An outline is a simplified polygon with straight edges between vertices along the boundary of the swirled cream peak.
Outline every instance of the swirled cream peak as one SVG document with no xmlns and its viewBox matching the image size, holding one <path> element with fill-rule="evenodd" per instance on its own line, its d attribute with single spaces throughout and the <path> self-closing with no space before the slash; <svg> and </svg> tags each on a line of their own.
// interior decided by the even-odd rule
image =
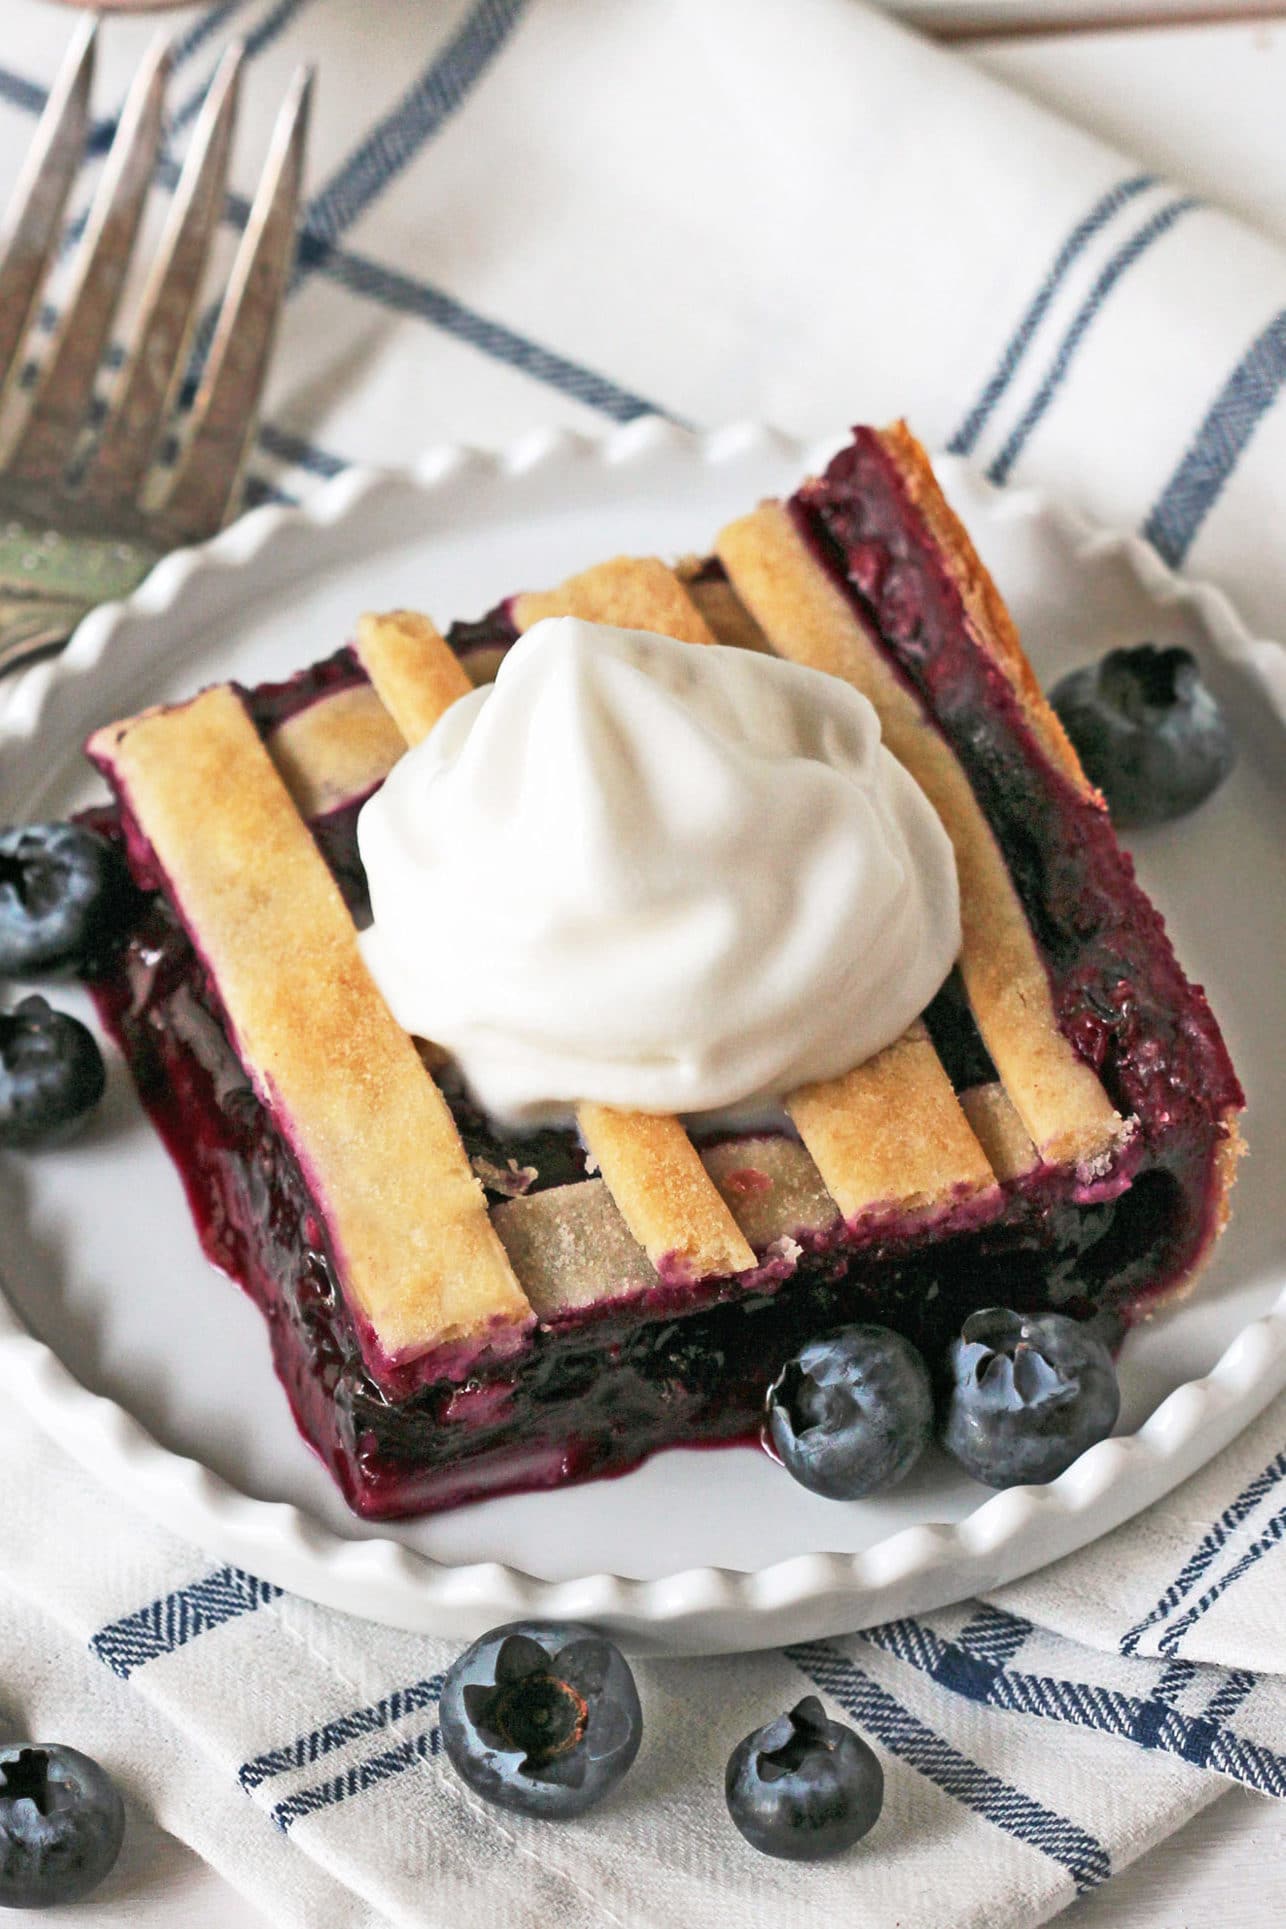
<svg viewBox="0 0 1286 1929">
<path fill-rule="evenodd" d="M 769 656 L 558 617 L 537 623 L 507 654 L 494 684 L 458 700 L 363 809 L 357 830 L 374 913 L 363 943 L 367 962 L 401 1025 L 450 1052 L 483 1107 L 502 1118 L 533 1121 L 563 1115 L 581 1099 L 642 1111 L 695 1113 L 768 1097 L 847 1070 L 894 1040 L 929 1002 L 950 969 L 961 939 L 952 847 L 924 792 L 883 746 L 873 706 L 840 679 Z"/>
</svg>

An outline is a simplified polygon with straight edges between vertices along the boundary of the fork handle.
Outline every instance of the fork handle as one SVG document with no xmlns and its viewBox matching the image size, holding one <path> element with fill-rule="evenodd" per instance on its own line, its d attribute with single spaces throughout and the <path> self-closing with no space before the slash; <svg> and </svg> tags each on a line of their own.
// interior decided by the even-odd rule
<svg viewBox="0 0 1286 1929">
<path fill-rule="evenodd" d="M 24 667 L 65 644 L 91 605 L 80 602 L 0 597 L 0 677 Z"/>
<path fill-rule="evenodd" d="M 129 594 L 158 560 L 159 550 L 136 538 L 55 530 L 39 512 L 0 518 L 0 677 L 65 644 L 86 613 L 98 604 Z"/>
</svg>

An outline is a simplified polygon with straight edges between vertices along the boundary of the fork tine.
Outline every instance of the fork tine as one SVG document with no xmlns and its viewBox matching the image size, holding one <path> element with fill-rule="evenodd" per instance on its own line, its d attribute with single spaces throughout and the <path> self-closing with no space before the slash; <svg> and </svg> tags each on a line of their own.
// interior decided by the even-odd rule
<svg viewBox="0 0 1286 1929">
<path fill-rule="evenodd" d="M 98 23 L 90 18 L 77 30 L 50 95 L 6 216 L 0 251 L 0 388 L 16 370 L 17 358 L 59 229 L 65 204 L 85 150 Z"/>
<path fill-rule="evenodd" d="M 187 452 L 159 516 L 168 532 L 187 540 L 198 539 L 220 528 L 234 501 L 257 422 L 259 406 L 281 308 L 293 260 L 313 76 L 311 67 L 296 72 L 273 132 L 269 156 L 233 268 L 194 411 L 194 426 Z"/>
<path fill-rule="evenodd" d="M 87 473 L 84 496 L 98 506 L 132 502 L 147 471 L 190 347 L 196 307 L 214 229 L 222 209 L 244 46 L 236 42 L 224 54 L 202 108 L 144 297 L 118 394 Z"/>
<path fill-rule="evenodd" d="M 57 480 L 68 462 L 91 402 L 94 384 L 119 299 L 151 178 L 162 129 L 164 94 L 171 56 L 164 37 L 154 42 L 127 99 L 76 262 L 73 289 L 28 417 L 7 467 L 10 478 L 35 486 Z"/>
</svg>

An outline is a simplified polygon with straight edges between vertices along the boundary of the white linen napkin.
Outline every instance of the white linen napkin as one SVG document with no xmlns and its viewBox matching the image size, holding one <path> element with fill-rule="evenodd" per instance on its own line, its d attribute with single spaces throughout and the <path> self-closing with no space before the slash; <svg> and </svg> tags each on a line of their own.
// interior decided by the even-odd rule
<svg viewBox="0 0 1286 1929">
<path fill-rule="evenodd" d="M 849 0 L 409 0 L 382 16 L 341 0 L 228 0 L 181 17 L 172 147 L 179 152 L 223 39 L 240 31 L 252 47 L 237 178 L 248 189 L 290 66 L 308 56 L 322 67 L 305 237 L 254 469 L 259 493 L 297 493 L 354 458 L 396 462 L 447 436 L 491 443 L 554 420 L 582 427 L 659 410 L 704 425 L 755 415 L 809 435 L 904 411 L 925 440 L 969 453 L 1001 480 L 1039 479 L 1102 521 L 1144 529 L 1165 557 L 1221 582 L 1264 634 L 1280 628 L 1286 554 L 1270 540 L 1286 502 L 1286 262 L 1266 241 Z M 584 1822 L 553 1830 L 482 1809 L 439 1757 L 434 1708 L 449 1649 L 315 1609 L 170 1538 L 92 1488 L 60 1451 L 0 1406 L 0 1612 L 3 1714 L 11 1730 L 80 1744 L 277 1923 L 382 1924 L 800 1923 L 860 1911 L 871 1924 L 1025 1924 L 1044 1920 L 1177 1826 L 1231 1781 L 1286 1793 L 1286 1638 L 1278 1609 L 1286 1515 L 1286 1401 L 1177 1494 L 1091 1549 L 983 1603 L 780 1654 L 640 1667 L 648 1741 L 619 1798 Z M 722 1811 L 722 1764 L 735 1740 L 812 1687 L 871 1736 L 889 1775 L 885 1815 L 865 1848 L 805 1876 L 746 1849 Z M 12 0 L 0 65 L 0 183 L 13 178 L 68 30 L 61 13 Z M 115 105 L 150 28 L 127 21 L 106 30 L 103 100 Z"/>
</svg>

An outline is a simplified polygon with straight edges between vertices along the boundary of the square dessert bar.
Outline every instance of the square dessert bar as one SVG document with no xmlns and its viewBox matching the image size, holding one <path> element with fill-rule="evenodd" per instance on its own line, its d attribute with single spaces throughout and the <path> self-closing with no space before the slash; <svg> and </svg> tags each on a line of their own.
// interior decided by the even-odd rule
<svg viewBox="0 0 1286 1929">
<path fill-rule="evenodd" d="M 890 1323 L 931 1348 L 987 1303 L 1134 1319 L 1188 1283 L 1226 1216 L 1242 1094 L 1204 995 L 1188 982 L 1023 654 L 1008 614 L 912 436 L 861 429 L 823 476 L 732 524 L 703 561 L 615 560 L 442 634 L 410 613 L 363 619 L 355 644 L 282 685 L 218 688 L 99 730 L 88 748 L 116 797 L 93 821 L 123 839 L 144 905 L 132 934 L 93 990 L 185 1183 L 205 1251 L 260 1304 L 298 1423 L 362 1515 L 391 1516 L 618 1471 L 664 1445 L 741 1439 L 755 1432 L 767 1384 L 804 1339 L 853 1317 Z M 957 970 L 919 1022 L 874 1060 L 786 1097 L 779 1131 L 697 1134 L 675 1119 L 580 1105 L 575 1128 L 516 1134 L 482 1113 L 444 1055 L 400 1030 L 363 964 L 356 933 L 370 914 L 355 833 L 359 807 L 456 697 L 490 677 L 519 633 L 554 613 L 778 653 L 850 681 L 876 706 L 888 747 L 921 784 L 951 835 L 961 884 L 963 943 Z"/>
</svg>

